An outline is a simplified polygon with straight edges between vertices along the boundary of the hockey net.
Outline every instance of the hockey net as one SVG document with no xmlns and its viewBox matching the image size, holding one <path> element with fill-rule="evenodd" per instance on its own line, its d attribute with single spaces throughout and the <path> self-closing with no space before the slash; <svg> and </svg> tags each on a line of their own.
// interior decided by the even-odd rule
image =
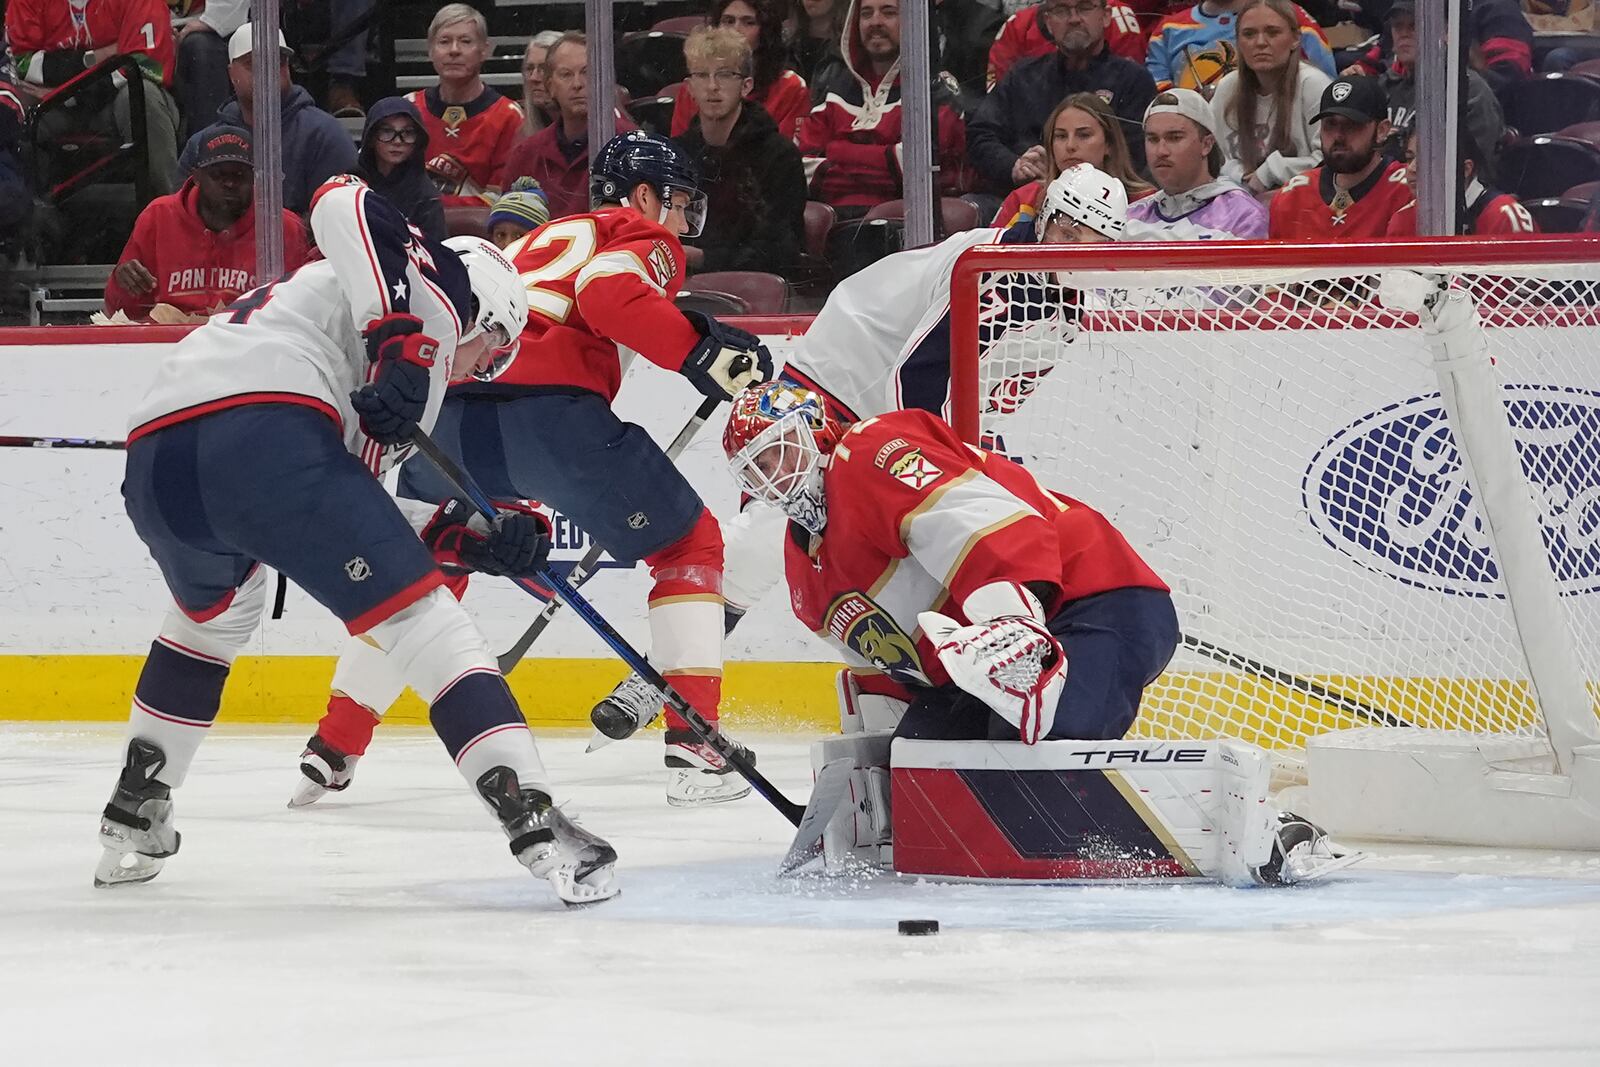
<svg viewBox="0 0 1600 1067">
<path fill-rule="evenodd" d="M 1593 735 L 1600 662 L 1600 241 L 1541 238 L 1501 243 L 1466 239 L 1344 246 L 1237 244 L 979 248 L 962 257 L 952 284 L 952 421 L 966 439 L 995 447 L 1030 467 L 1043 483 L 1101 510 L 1172 587 L 1184 638 L 1167 672 L 1149 689 L 1133 735 L 1147 738 L 1238 737 L 1293 758 L 1310 739 L 1334 730 L 1387 727 L 1498 739 L 1500 755 L 1542 773 L 1560 770 L 1560 739 Z M 1509 422 L 1521 483 L 1510 502 L 1536 516 L 1556 591 L 1541 605 L 1512 597 L 1441 390 L 1434 352 L 1414 315 L 1382 305 L 1379 279 L 1397 267 L 1431 272 L 1472 297 Z M 1561 647 L 1581 675 L 1575 701 L 1542 700 L 1528 650 Z M 1565 716 L 1572 731 L 1552 738 L 1551 715 Z"/>
</svg>

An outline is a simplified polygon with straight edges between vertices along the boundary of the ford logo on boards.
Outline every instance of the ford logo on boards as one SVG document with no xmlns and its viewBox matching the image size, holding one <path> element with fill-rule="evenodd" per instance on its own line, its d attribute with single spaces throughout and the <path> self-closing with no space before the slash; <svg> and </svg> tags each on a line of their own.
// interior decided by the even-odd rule
<svg viewBox="0 0 1600 1067">
<path fill-rule="evenodd" d="M 1414 586 L 1465 596 L 1498 596 L 1499 573 L 1440 396 L 1436 393 L 1406 400 L 1360 418 L 1336 434 L 1314 455 L 1302 483 L 1302 503 L 1314 527 L 1328 544 L 1367 568 Z M 1600 590 L 1600 392 L 1552 386 L 1514 385 L 1505 387 L 1506 405 L 1524 474 L 1532 480 L 1546 547 L 1563 595 Z"/>
</svg>

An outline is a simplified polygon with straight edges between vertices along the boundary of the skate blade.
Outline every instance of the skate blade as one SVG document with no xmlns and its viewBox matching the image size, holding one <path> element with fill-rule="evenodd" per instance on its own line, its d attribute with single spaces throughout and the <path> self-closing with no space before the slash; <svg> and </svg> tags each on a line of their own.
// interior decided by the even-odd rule
<svg viewBox="0 0 1600 1067">
<path fill-rule="evenodd" d="M 1299 885 L 1321 880 L 1332 874 L 1345 869 L 1368 858 L 1368 854 L 1362 851 L 1352 850 L 1328 859 L 1321 856 L 1301 857 L 1292 853 L 1285 865 L 1291 873 L 1291 878 L 1287 884 Z"/>
<path fill-rule="evenodd" d="M 751 786 L 742 779 L 734 778 L 739 787 L 732 789 L 726 789 L 720 786 L 707 789 L 701 787 L 689 786 L 685 792 L 674 792 L 674 783 L 669 783 L 666 794 L 667 804 L 676 807 L 702 807 L 725 803 L 741 799 L 751 792 Z"/>
<path fill-rule="evenodd" d="M 598 730 L 595 730 L 587 745 L 585 752 L 587 754 L 595 752 L 613 743 L 616 739 L 608 736 Z"/>
<path fill-rule="evenodd" d="M 604 902 L 620 894 L 620 887 L 616 884 L 614 876 L 614 865 L 607 865 L 591 872 L 579 881 L 574 868 L 565 867 L 548 874 L 548 880 L 563 904 L 569 908 L 581 908 Z"/>
<path fill-rule="evenodd" d="M 154 879 L 164 867 L 165 858 L 148 857 L 138 853 L 124 853 L 105 848 L 96 868 L 93 883 L 96 888 L 106 888 L 143 883 Z"/>
<path fill-rule="evenodd" d="M 291 810 L 308 806 L 315 803 L 328 793 L 328 788 L 307 778 L 302 778 L 286 806 Z"/>
</svg>

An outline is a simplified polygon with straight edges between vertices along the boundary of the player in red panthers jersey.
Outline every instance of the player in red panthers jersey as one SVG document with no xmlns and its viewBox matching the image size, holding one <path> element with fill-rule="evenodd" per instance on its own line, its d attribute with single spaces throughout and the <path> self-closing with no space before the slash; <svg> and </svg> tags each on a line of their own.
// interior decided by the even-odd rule
<svg viewBox="0 0 1600 1067">
<path fill-rule="evenodd" d="M 821 396 L 799 386 L 779 381 L 749 389 L 736 398 L 722 443 L 742 490 L 782 509 L 790 520 L 784 563 L 794 613 L 811 631 L 837 647 L 865 689 L 895 693 L 909 704 L 896 731 L 901 736 L 931 739 L 1110 739 L 1125 735 L 1137 713 L 1143 690 L 1162 671 L 1177 645 L 1177 619 L 1168 588 L 1101 514 L 1077 500 L 1047 491 L 1016 462 L 964 444 L 942 420 L 921 410 L 892 411 L 845 428 L 827 415 Z"/>
<path fill-rule="evenodd" d="M 440 78 L 438 86 L 413 92 L 407 98 L 420 113 L 431 153 L 425 164 L 445 204 L 489 204 L 499 192 L 496 175 L 514 143 L 520 138 L 524 115 L 518 105 L 482 82 L 481 69 L 491 52 L 484 16 L 467 4 L 447 4 L 436 13 L 429 27 L 429 58 Z"/>
<path fill-rule="evenodd" d="M 539 499 L 575 522 L 619 561 L 644 560 L 655 579 L 648 604 L 653 666 L 709 720 L 716 721 L 721 689 L 723 610 L 721 586 L 724 547 L 717 522 L 673 463 L 641 427 L 621 422 L 610 408 L 623 377 L 619 346 L 626 346 L 667 370 L 680 372 L 707 396 L 722 399 L 772 374 L 771 357 L 756 337 L 672 304 L 686 270 L 679 236 L 699 233 L 704 204 L 691 163 L 673 143 L 635 131 L 609 141 L 593 159 L 591 192 L 600 209 L 545 225 L 506 249 L 526 286 L 530 314 L 517 351 L 478 380 L 454 387 L 443 405 L 434 436 L 496 500 Z M 380 658 L 358 643 L 348 645 L 335 674 L 333 700 L 301 763 L 306 779 L 318 788 L 341 788 L 349 782 L 350 759 L 364 750 L 379 716 L 401 692 Z M 743 797 L 750 788 L 669 709 L 666 734 L 667 799 L 677 805 L 713 803 Z M 401 496 L 441 502 L 454 494 L 429 464 L 409 462 L 400 475 Z M 296 800 L 316 799 L 303 789 Z"/>
<path fill-rule="evenodd" d="M 1335 80 L 1324 90 L 1314 122 L 1319 122 L 1324 164 L 1287 181 L 1270 206 L 1269 235 L 1272 239 L 1350 241 L 1384 237 L 1396 212 L 1412 199 L 1403 164 L 1383 159 L 1382 146 L 1390 133 L 1385 92 L 1376 78 L 1351 76 Z"/>
</svg>

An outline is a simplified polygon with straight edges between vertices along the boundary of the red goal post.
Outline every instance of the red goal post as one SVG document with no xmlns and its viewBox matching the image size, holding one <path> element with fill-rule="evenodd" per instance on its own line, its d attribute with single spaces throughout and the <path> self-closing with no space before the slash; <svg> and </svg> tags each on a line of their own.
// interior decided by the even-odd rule
<svg viewBox="0 0 1600 1067">
<path fill-rule="evenodd" d="M 1496 241 L 1468 238 L 1345 244 L 1232 243 L 976 247 L 957 260 L 951 283 L 951 419 L 962 439 L 1006 452 L 1052 486 L 1103 511 L 1173 587 L 1185 639 L 1166 674 L 1149 690 L 1133 737 L 1239 737 L 1275 751 L 1284 766 L 1307 773 L 1321 813 L 1350 832 L 1507 844 L 1600 845 L 1600 360 L 1600 238 L 1544 236 Z M 1405 279 L 1440 287 L 1438 303 L 1407 305 Z M 1451 803 L 1428 802 L 1443 787 Z"/>
</svg>

